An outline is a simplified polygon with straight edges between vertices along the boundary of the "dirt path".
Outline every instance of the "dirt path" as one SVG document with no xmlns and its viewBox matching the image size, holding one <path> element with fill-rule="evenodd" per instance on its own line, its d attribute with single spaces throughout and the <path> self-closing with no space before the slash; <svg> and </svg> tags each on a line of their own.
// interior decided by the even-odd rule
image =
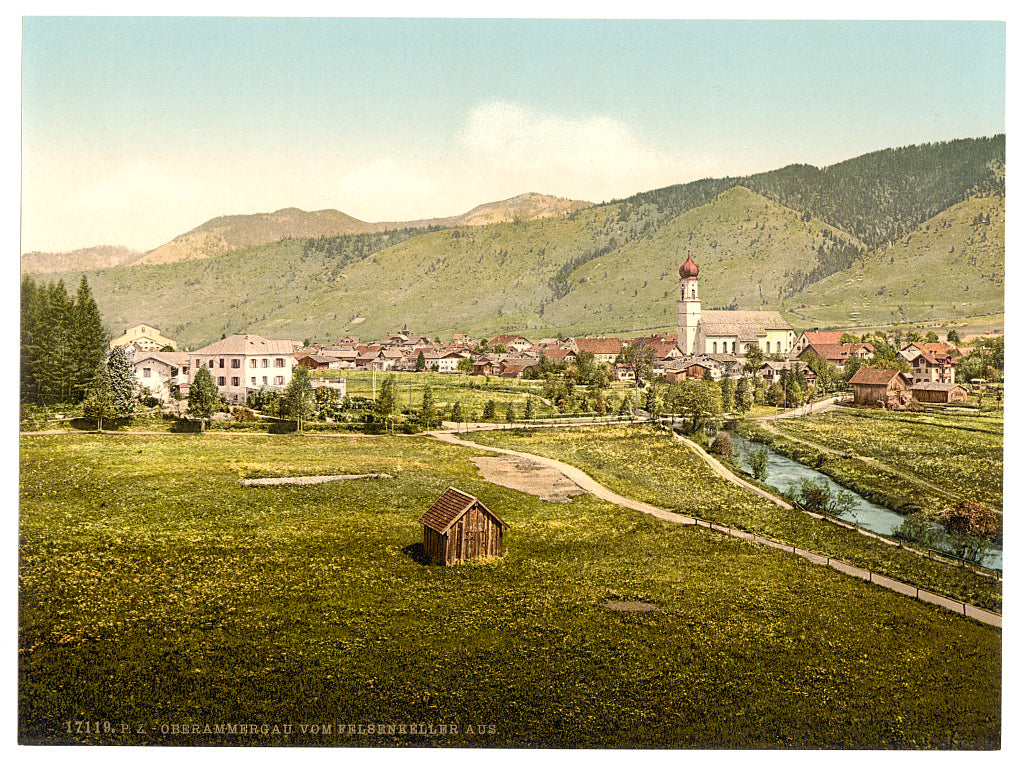
<svg viewBox="0 0 1024 770">
<path fill-rule="evenodd" d="M 557 470 L 586 492 L 616 505 L 650 515 L 668 522 L 694 525 L 787 552 L 812 562 L 876 584 L 892 591 L 943 607 L 991 626 L 1002 627 L 1001 615 L 886 577 L 841 561 L 743 531 L 691 517 L 679 515 L 665 509 L 621 496 L 604 487 L 578 468 L 554 459 L 519 451 L 486 446 L 455 437 L 451 432 L 437 431 L 420 434 L 440 441 L 489 453 L 525 459 Z"/>
</svg>

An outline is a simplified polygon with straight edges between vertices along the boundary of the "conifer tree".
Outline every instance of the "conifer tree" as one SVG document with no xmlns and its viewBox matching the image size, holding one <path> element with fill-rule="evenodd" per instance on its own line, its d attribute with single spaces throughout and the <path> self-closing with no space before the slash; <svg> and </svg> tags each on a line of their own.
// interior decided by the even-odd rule
<svg viewBox="0 0 1024 770">
<path fill-rule="evenodd" d="M 427 385 L 424 390 L 420 418 L 421 423 L 424 427 L 429 429 L 435 420 L 435 409 L 434 400 L 431 387 Z"/>
<path fill-rule="evenodd" d="M 97 305 L 93 297 L 87 281 L 83 274 L 74 303 L 71 321 L 71 337 L 70 342 L 73 367 L 75 371 L 72 398 L 76 401 L 82 398 L 94 375 L 96 368 L 103 360 L 106 347 L 106 335 Z"/>
<path fill-rule="evenodd" d="M 107 361 L 107 366 L 109 371 L 115 412 L 121 417 L 130 415 L 134 410 L 136 402 L 136 382 L 133 369 L 124 350 L 116 346 L 111 352 Z"/>
</svg>

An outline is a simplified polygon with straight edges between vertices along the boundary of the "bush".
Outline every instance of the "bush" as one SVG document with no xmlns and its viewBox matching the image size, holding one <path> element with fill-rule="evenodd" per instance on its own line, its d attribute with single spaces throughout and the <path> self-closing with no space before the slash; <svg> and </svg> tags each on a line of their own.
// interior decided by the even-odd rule
<svg viewBox="0 0 1024 770">
<path fill-rule="evenodd" d="M 752 475 L 756 480 L 765 481 L 767 477 L 767 467 L 769 455 L 766 447 L 760 446 L 749 453 L 748 458 L 751 468 Z"/>
<path fill-rule="evenodd" d="M 786 496 L 805 509 L 835 517 L 839 517 L 852 511 L 854 503 L 853 495 L 845 490 L 837 490 L 834 495 L 826 482 L 818 484 L 809 479 L 802 479 L 799 485 L 791 484 Z"/>
<path fill-rule="evenodd" d="M 720 431 L 715 437 L 710 446 L 710 453 L 720 456 L 728 456 L 732 454 L 733 448 L 733 444 L 730 435 L 725 431 Z"/>
<path fill-rule="evenodd" d="M 952 507 L 939 512 L 939 520 L 950 536 L 961 535 L 978 537 L 995 540 L 1001 540 L 1002 534 L 1002 517 L 998 512 L 981 503 L 971 500 L 963 500 Z"/>
<path fill-rule="evenodd" d="M 246 407 L 240 406 L 234 406 L 231 411 L 232 418 L 237 422 L 252 422 L 256 420 L 256 416 L 252 410 Z"/>
</svg>

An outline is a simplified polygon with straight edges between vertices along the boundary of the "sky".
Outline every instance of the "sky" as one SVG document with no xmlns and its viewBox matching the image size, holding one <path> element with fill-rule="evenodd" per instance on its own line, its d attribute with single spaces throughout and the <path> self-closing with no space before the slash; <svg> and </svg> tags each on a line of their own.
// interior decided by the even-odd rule
<svg viewBox="0 0 1024 770">
<path fill-rule="evenodd" d="M 992 21 L 823 21 L 342 18 L 105 17 L 25 16 L 22 24 L 21 251 L 65 251 L 104 243 L 148 251 L 216 216 L 294 208 L 337 209 L 365 221 L 393 221 L 459 214 L 479 204 L 532 192 L 598 202 L 705 177 L 748 174 L 803 162 L 821 167 L 881 148 L 1005 133 L 1006 24 Z"/>
</svg>

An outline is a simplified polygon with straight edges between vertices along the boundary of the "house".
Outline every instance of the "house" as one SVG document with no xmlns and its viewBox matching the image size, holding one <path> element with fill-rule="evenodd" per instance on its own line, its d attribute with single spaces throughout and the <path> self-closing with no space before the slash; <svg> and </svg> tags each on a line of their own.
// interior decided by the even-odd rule
<svg viewBox="0 0 1024 770">
<path fill-rule="evenodd" d="M 495 337 L 487 342 L 489 348 L 494 349 L 500 346 L 509 352 L 521 353 L 525 350 L 533 346 L 533 343 L 521 335 L 503 334 Z"/>
<path fill-rule="evenodd" d="M 573 342 L 578 354 L 587 352 L 593 354 L 595 363 L 606 363 L 613 364 L 625 346 L 620 338 L 574 338 Z"/>
<path fill-rule="evenodd" d="M 172 339 L 163 336 L 157 328 L 148 324 L 138 324 L 138 325 L 125 329 L 124 333 L 109 342 L 108 351 L 116 347 L 125 347 L 130 346 L 139 351 L 158 351 L 166 347 L 176 348 L 176 342 Z"/>
<path fill-rule="evenodd" d="M 157 352 L 140 352 L 136 354 L 133 364 L 136 379 L 140 387 L 146 388 L 155 396 L 165 402 L 171 401 L 172 390 L 184 388 L 187 393 L 190 354 L 183 352 Z"/>
<path fill-rule="evenodd" d="M 790 362 L 765 361 L 756 373 L 763 381 L 769 385 L 777 381 L 781 381 L 782 371 L 789 369 L 793 366 Z M 816 376 L 806 363 L 801 361 L 796 367 L 795 371 L 798 372 L 804 381 L 811 383 L 815 382 Z"/>
<path fill-rule="evenodd" d="M 814 356 L 821 358 L 839 369 L 843 369 L 850 356 L 868 360 L 876 353 L 874 347 L 868 343 L 830 343 L 812 342 L 800 353 L 799 358 L 805 361 Z"/>
<path fill-rule="evenodd" d="M 418 520 L 424 527 L 423 546 L 427 559 L 436 564 L 448 565 L 465 560 L 489 556 L 502 556 L 503 531 L 509 526 L 477 499 L 453 487 L 449 487 L 445 492 Z"/>
<path fill-rule="evenodd" d="M 347 381 L 343 378 L 338 379 L 316 378 L 310 378 L 310 386 L 314 391 L 319 388 L 328 388 L 334 391 L 339 403 L 347 396 Z"/>
<path fill-rule="evenodd" d="M 914 399 L 922 403 L 941 403 L 966 402 L 968 397 L 968 389 L 962 385 L 954 383 L 928 382 L 912 384 L 911 391 Z"/>
<path fill-rule="evenodd" d="M 948 353 L 933 353 L 916 348 L 909 348 L 900 351 L 900 357 L 912 366 L 912 380 L 914 384 L 931 382 L 942 383 L 954 383 L 954 372 L 955 362 Z"/>
<path fill-rule="evenodd" d="M 911 398 L 909 378 L 902 372 L 895 370 L 861 367 L 849 381 L 854 389 L 853 403 L 856 404 L 886 409 L 906 407 Z"/>
<path fill-rule="evenodd" d="M 790 357 L 799 357 L 809 345 L 816 344 L 821 344 L 832 345 L 841 344 L 841 340 L 845 333 L 842 331 L 821 331 L 815 330 L 805 331 L 799 336 L 794 344 Z"/>
<path fill-rule="evenodd" d="M 293 356 L 294 344 L 288 340 L 271 340 L 255 335 L 240 335 L 236 334 L 189 353 L 189 385 L 193 381 L 196 374 L 202 366 L 208 368 L 220 393 L 232 404 L 244 404 L 247 393 L 261 389 L 278 390 L 284 388 L 290 380 L 296 362 Z"/>
<path fill-rule="evenodd" d="M 295 354 L 297 366 L 303 367 L 309 370 L 341 368 L 341 360 L 334 357 L 320 354 L 299 353 Z"/>
</svg>

